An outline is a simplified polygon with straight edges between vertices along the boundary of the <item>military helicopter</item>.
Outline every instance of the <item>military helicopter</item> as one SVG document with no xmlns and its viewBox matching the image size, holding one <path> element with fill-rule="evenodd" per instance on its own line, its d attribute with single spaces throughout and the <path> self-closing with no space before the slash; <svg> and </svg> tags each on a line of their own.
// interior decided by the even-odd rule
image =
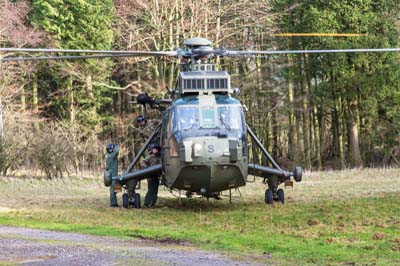
<svg viewBox="0 0 400 266">
<path fill-rule="evenodd" d="M 161 110 L 161 121 L 144 144 L 122 175 L 112 177 L 107 171 L 104 176 L 104 184 L 109 187 L 114 179 L 125 188 L 126 192 L 123 196 L 123 207 L 140 208 L 140 195 L 135 191 L 138 181 L 153 176 L 161 177 L 162 184 L 172 190 L 186 191 L 188 195 L 193 193 L 208 197 L 217 197 L 221 192 L 245 186 L 249 174 L 263 178 L 268 186 L 264 194 L 266 204 L 271 204 L 275 201 L 285 203 L 284 190 L 278 187 L 282 184 L 293 185 L 292 178 L 297 182 L 302 181 L 302 169 L 299 165 L 292 171 L 283 170 L 269 153 L 246 122 L 242 104 L 233 96 L 240 90 L 231 87 L 230 75 L 226 71 L 218 70 L 214 60 L 220 57 L 253 56 L 284 54 L 291 54 L 373 52 L 399 52 L 400 48 L 364 49 L 263 51 L 248 50 L 242 51 L 228 50 L 224 48 L 213 48 L 211 41 L 203 38 L 192 38 L 184 41 L 185 48 L 172 51 L 109 51 L 87 50 L 36 49 L 26 48 L 0 48 L 0 52 L 20 52 L 57 54 L 64 53 L 74 53 L 79 55 L 55 55 L 27 57 L 3 57 L 0 61 L 13 61 L 121 57 L 155 56 L 177 57 L 180 61 L 180 72 L 175 87 L 170 93 L 171 99 L 153 100 L 146 94 L 139 94 L 136 99 L 139 104 Z M 160 139 L 161 155 L 161 163 L 141 169 L 136 167 L 147 148 L 156 139 Z M 269 165 L 262 165 L 249 161 L 248 137 L 268 160 Z"/>
<path fill-rule="evenodd" d="M 201 38 L 193 38 L 183 42 L 187 49 L 178 52 L 182 58 L 181 69 L 175 88 L 171 93 L 172 99 L 154 101 L 145 94 L 138 95 L 137 100 L 139 104 L 147 105 L 161 110 L 161 121 L 136 156 L 124 174 L 114 178 L 121 184 L 125 185 L 128 191 L 129 201 L 134 207 L 138 208 L 139 196 L 134 191 L 137 181 L 150 176 L 161 176 L 163 184 L 172 189 L 185 190 L 188 194 L 195 193 L 207 197 L 217 197 L 221 191 L 234 189 L 245 185 L 249 173 L 256 174 L 267 179 L 269 187 L 266 191 L 265 198 L 266 203 L 271 204 L 274 199 L 284 203 L 284 194 L 283 189 L 278 189 L 278 185 L 286 181 L 290 181 L 291 176 L 300 183 L 302 176 L 302 168 L 297 166 L 293 173 L 282 170 L 246 123 L 242 105 L 237 99 L 231 96 L 238 90 L 231 87 L 229 74 L 225 71 L 219 71 L 210 60 L 222 54 L 224 50 L 213 50 L 212 44 L 209 40 Z M 147 146 L 160 134 L 161 164 L 148 167 L 144 169 L 132 171 Z M 269 160 L 273 167 L 263 166 L 253 163 L 249 163 L 248 157 L 247 133 Z M 111 185 L 112 178 L 107 174 L 104 178 L 106 185 Z M 159 107 L 167 102 L 168 107 Z"/>
</svg>

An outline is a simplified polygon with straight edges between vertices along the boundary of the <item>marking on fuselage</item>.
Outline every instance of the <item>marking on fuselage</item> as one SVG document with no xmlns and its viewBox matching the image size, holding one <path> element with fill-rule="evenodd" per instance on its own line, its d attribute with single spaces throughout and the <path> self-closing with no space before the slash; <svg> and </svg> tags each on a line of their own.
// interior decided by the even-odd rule
<svg viewBox="0 0 400 266">
<path fill-rule="evenodd" d="M 215 151 L 214 146 L 215 145 L 208 145 L 208 151 L 209 153 L 213 153 Z"/>
</svg>

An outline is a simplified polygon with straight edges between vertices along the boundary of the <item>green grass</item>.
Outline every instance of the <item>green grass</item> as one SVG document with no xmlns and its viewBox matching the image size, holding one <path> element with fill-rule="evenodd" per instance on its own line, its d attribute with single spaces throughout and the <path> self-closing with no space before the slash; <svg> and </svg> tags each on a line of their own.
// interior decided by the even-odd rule
<svg viewBox="0 0 400 266">
<path fill-rule="evenodd" d="M 306 265 L 339 265 L 354 263 L 358 265 L 400 265 L 400 183 L 399 178 L 400 170 L 389 169 L 385 170 L 371 170 L 318 173 L 307 173 L 304 183 L 298 184 L 292 189 L 286 189 L 287 204 L 283 205 L 266 206 L 263 202 L 264 185 L 257 182 L 242 189 L 243 197 L 230 204 L 227 199 L 220 201 L 207 201 L 203 199 L 185 199 L 180 206 L 177 199 L 168 195 L 165 190 L 160 193 L 159 207 L 155 209 L 127 210 L 107 208 L 108 202 L 107 189 L 103 188 L 99 179 L 89 178 L 82 179 L 76 178 L 52 181 L 28 179 L 0 179 L 0 224 L 65 231 L 126 238 L 138 236 L 166 241 L 188 241 L 195 245 L 206 249 L 223 251 L 244 257 L 251 256 L 271 263 L 271 259 L 263 259 L 265 255 L 271 254 L 273 263 L 285 265 L 295 264 Z"/>
</svg>

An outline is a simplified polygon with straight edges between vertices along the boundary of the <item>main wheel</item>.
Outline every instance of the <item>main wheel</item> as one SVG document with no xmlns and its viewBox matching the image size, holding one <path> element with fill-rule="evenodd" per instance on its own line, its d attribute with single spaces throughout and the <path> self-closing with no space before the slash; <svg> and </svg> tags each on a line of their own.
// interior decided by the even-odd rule
<svg viewBox="0 0 400 266">
<path fill-rule="evenodd" d="M 134 198 L 133 207 L 137 209 L 140 209 L 141 207 L 141 200 L 140 195 L 139 193 L 135 193 Z"/>
<path fill-rule="evenodd" d="M 300 166 L 296 166 L 295 169 L 294 174 L 294 178 L 296 182 L 301 182 L 302 178 L 302 168 Z"/>
<path fill-rule="evenodd" d="M 277 194 L 278 201 L 282 203 L 282 205 L 285 201 L 284 190 L 282 189 L 278 189 Z"/>
<path fill-rule="evenodd" d="M 129 208 L 129 198 L 127 193 L 124 193 L 122 196 L 122 202 L 123 208 Z"/>
<path fill-rule="evenodd" d="M 273 202 L 273 193 L 271 189 L 267 189 L 265 193 L 265 203 L 268 204 L 272 204 Z"/>
</svg>

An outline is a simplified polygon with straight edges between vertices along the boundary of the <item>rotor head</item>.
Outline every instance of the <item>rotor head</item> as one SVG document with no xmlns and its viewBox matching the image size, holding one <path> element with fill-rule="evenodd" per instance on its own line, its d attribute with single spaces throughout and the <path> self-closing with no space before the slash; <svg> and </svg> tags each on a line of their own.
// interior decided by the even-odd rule
<svg viewBox="0 0 400 266">
<path fill-rule="evenodd" d="M 190 48 L 197 48 L 201 46 L 212 46 L 212 42 L 207 39 L 199 37 L 194 37 L 196 38 L 192 38 L 185 40 L 183 44 L 187 47 Z"/>
</svg>

